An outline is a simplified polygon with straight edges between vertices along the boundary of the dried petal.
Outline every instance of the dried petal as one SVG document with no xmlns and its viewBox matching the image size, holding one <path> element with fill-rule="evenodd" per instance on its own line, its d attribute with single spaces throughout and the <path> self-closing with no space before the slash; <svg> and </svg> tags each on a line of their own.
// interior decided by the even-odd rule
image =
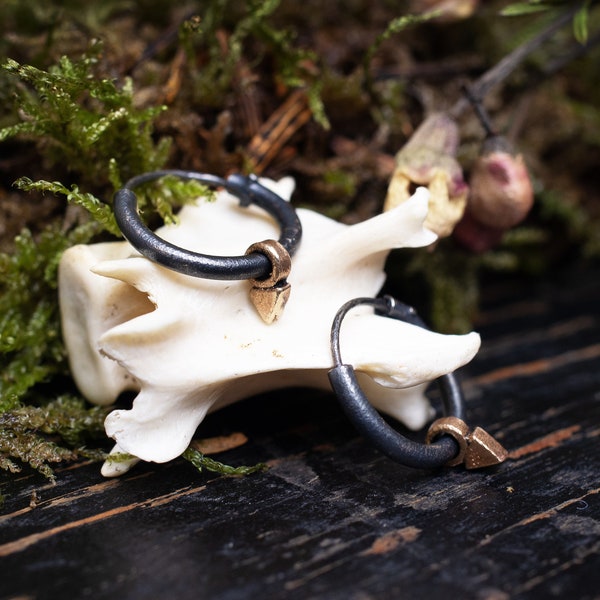
<svg viewBox="0 0 600 600">
<path fill-rule="evenodd" d="M 441 237 L 451 235 L 455 225 L 462 217 L 468 197 L 468 187 L 464 180 L 462 170 L 455 157 L 459 141 L 458 128 L 454 120 L 444 113 L 435 113 L 426 119 L 396 156 L 396 167 L 391 179 L 384 207 L 385 212 L 408 200 L 416 187 L 422 185 L 428 187 L 430 194 L 429 211 L 424 225 Z"/>
</svg>

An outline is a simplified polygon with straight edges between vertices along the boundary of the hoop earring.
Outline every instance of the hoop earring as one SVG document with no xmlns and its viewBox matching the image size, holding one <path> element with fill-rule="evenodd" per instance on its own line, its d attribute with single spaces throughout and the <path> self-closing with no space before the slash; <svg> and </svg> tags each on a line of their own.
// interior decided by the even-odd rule
<svg viewBox="0 0 600 600">
<path fill-rule="evenodd" d="M 114 210 L 117 223 L 125 238 L 145 257 L 167 268 L 190 276 L 218 280 L 239 280 L 248 279 L 252 285 L 250 297 L 264 322 L 271 323 L 281 315 L 290 293 L 290 286 L 287 279 L 291 269 L 291 257 L 297 248 L 302 235 L 301 223 L 292 205 L 258 182 L 256 176 L 231 175 L 226 179 L 209 174 L 180 170 L 161 170 L 143 174 L 132 178 L 114 195 Z M 214 188 L 222 188 L 239 198 L 242 208 L 254 204 L 268 212 L 279 224 L 281 231 L 279 240 L 265 240 L 251 245 L 243 256 L 216 256 L 197 253 L 174 245 L 160 238 L 141 221 L 137 208 L 137 198 L 133 190 L 140 185 L 166 176 L 173 176 L 189 180 L 194 180 Z"/>
<path fill-rule="evenodd" d="M 344 304 L 335 315 L 331 331 L 331 348 L 334 365 L 328 374 L 331 385 L 346 415 L 360 433 L 385 455 L 397 462 L 410 467 L 425 469 L 464 464 L 468 470 L 502 463 L 507 458 L 507 451 L 489 434 L 477 426 L 472 432 L 464 421 L 464 399 L 459 383 L 453 374 L 444 375 L 436 380 L 442 396 L 445 416 L 435 421 L 428 430 L 424 444 L 410 440 L 388 425 L 369 402 L 358 384 L 353 367 L 342 362 L 339 337 L 342 321 L 349 311 L 359 305 L 373 305 L 376 314 L 403 321 L 420 327 L 427 328 L 414 309 L 388 296 L 381 298 L 356 298 Z"/>
</svg>

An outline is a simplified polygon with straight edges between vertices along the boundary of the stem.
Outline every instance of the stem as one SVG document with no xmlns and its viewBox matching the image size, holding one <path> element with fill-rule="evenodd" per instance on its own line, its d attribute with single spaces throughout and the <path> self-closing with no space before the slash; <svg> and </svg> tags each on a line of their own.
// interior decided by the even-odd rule
<svg viewBox="0 0 600 600">
<path fill-rule="evenodd" d="M 592 48 L 600 43 L 600 33 L 597 33 L 588 39 L 586 44 L 575 43 L 562 54 L 547 64 L 542 71 L 544 77 L 551 76 L 560 70 L 569 63 L 586 54 Z"/>
<path fill-rule="evenodd" d="M 527 57 L 541 46 L 545 41 L 549 39 L 561 28 L 571 20 L 580 7 L 579 2 L 576 6 L 571 8 L 561 15 L 545 29 L 536 36 L 515 49 L 473 83 L 470 87 L 470 91 L 474 99 L 481 101 L 490 90 L 509 76 Z M 448 112 L 454 118 L 458 118 L 471 104 L 467 98 L 460 98 Z"/>
<path fill-rule="evenodd" d="M 463 90 L 466 98 L 471 105 L 488 137 L 496 136 L 496 133 L 492 125 L 491 121 L 487 112 L 483 106 L 481 99 L 476 97 L 473 93 L 471 86 L 464 85 Z"/>
</svg>

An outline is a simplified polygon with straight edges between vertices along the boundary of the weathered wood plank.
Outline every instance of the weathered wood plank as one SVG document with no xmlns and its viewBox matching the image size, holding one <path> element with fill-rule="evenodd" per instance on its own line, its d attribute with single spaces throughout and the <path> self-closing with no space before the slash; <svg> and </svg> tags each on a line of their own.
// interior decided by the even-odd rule
<svg viewBox="0 0 600 600">
<path fill-rule="evenodd" d="M 256 398 L 210 416 L 201 430 L 203 436 L 243 431 L 249 442 L 218 457 L 233 464 L 267 461 L 271 468 L 265 473 L 238 479 L 198 473 L 185 460 L 163 465 L 140 465 L 120 480 L 102 480 L 97 464 L 79 464 L 60 471 L 57 485 L 48 487 L 36 474 L 0 478 L 1 492 L 7 496 L 0 517 L 0 598 L 205 598 L 229 600 L 261 597 L 294 599 L 449 598 L 499 600 L 511 598 L 598 598 L 597 584 L 600 565 L 600 344 L 600 281 L 595 272 L 583 278 L 562 275 L 553 282 L 496 285 L 478 324 L 484 340 L 481 353 L 463 373 L 470 419 L 497 435 L 510 451 L 510 459 L 499 467 L 479 472 L 445 469 L 438 472 L 415 471 L 394 464 L 365 443 L 347 423 L 331 395 L 309 390 L 287 390 Z"/>
</svg>

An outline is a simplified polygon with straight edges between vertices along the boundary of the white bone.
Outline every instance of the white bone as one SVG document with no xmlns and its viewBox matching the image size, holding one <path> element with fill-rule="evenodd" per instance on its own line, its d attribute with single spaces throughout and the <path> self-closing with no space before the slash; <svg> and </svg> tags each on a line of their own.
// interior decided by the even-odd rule
<svg viewBox="0 0 600 600">
<path fill-rule="evenodd" d="M 298 209 L 304 236 L 291 266 L 291 296 L 280 319 L 268 326 L 261 320 L 248 298 L 248 281 L 214 281 L 187 276 L 164 268 L 140 256 L 126 241 L 74 247 L 65 252 L 60 266 L 59 283 L 63 331 L 73 375 L 83 395 L 96 404 L 110 405 L 125 390 L 139 391 L 131 409 L 111 411 L 105 422 L 107 434 L 117 442 L 114 452 L 125 452 L 146 461 L 166 462 L 182 454 L 207 412 L 261 392 L 291 386 L 328 387 L 326 373 L 332 366 L 329 337 L 332 320 L 340 306 L 351 298 L 376 296 L 385 279 L 384 263 L 390 249 L 429 245 L 436 237 L 422 226 L 427 213 L 428 192 L 420 187 L 409 202 L 357 225 L 346 226 L 309 210 Z M 423 393 L 425 383 L 468 363 L 480 347 L 478 334 L 460 336 L 441 335 L 399 321 L 375 315 L 370 307 L 360 306 L 347 316 L 342 326 L 341 349 L 344 362 L 354 366 L 373 405 L 414 429 L 421 428 L 431 416 L 431 408 Z M 237 199 L 222 191 L 215 202 L 187 206 L 180 211 L 180 224 L 161 228 L 157 234 L 174 244 L 205 254 L 240 255 L 252 242 L 278 237 L 277 225 L 261 209 L 239 207 Z M 122 463 L 106 461 L 102 473 L 111 477 L 127 470 L 134 461 Z M 288 199 L 294 185 L 289 178 L 277 183 L 262 181 Z"/>
</svg>

